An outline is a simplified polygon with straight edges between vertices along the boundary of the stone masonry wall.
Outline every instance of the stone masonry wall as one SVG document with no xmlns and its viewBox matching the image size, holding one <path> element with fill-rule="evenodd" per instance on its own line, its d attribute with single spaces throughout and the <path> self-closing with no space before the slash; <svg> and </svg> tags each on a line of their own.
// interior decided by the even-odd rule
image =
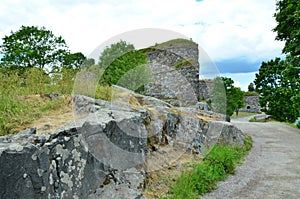
<svg viewBox="0 0 300 199">
<path fill-rule="evenodd" d="M 239 109 L 239 111 L 246 112 L 260 113 L 261 112 L 261 108 L 259 104 L 259 96 L 245 96 L 244 98 L 245 102 L 245 106 L 244 107 Z"/>
<path fill-rule="evenodd" d="M 213 87 L 213 80 L 199 80 L 199 94 L 200 98 L 209 99 L 211 94 L 211 91 Z"/>
<path fill-rule="evenodd" d="M 146 95 L 166 100 L 172 104 L 180 106 L 190 105 L 194 105 L 197 103 L 199 96 L 199 74 L 198 51 L 198 47 L 195 43 L 195 45 L 179 46 L 175 46 L 162 49 L 158 49 L 149 53 L 148 56 L 149 66 L 154 76 L 155 81 L 146 85 L 145 86 L 145 93 Z M 177 65 L 185 60 L 190 60 L 186 64 L 182 66 Z"/>
</svg>

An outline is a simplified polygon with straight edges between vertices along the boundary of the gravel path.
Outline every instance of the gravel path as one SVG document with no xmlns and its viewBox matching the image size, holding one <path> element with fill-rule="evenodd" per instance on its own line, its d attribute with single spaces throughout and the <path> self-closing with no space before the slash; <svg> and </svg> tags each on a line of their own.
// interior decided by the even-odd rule
<svg viewBox="0 0 300 199">
<path fill-rule="evenodd" d="M 246 118 L 239 118 L 231 121 L 244 132 L 252 136 L 253 138 L 253 146 L 243 165 L 239 166 L 235 175 L 229 176 L 226 181 L 220 182 L 216 190 L 200 198 L 208 199 L 234 199 L 232 198 L 240 199 L 247 198 L 252 199 L 256 198 L 263 199 L 300 199 L 300 130 L 282 124 L 270 122 L 271 123 L 248 123 L 249 117 Z"/>
</svg>

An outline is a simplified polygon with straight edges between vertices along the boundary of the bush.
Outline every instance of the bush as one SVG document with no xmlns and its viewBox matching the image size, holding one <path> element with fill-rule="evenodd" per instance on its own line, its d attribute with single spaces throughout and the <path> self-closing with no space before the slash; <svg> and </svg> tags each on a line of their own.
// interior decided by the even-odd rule
<svg viewBox="0 0 300 199">
<path fill-rule="evenodd" d="M 300 128 L 300 122 L 299 120 L 296 124 L 297 128 Z"/>
</svg>

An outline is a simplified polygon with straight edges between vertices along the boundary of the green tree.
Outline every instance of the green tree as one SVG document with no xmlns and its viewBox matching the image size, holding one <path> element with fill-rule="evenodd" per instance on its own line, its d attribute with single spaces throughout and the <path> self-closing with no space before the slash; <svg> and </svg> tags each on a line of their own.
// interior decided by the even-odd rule
<svg viewBox="0 0 300 199">
<path fill-rule="evenodd" d="M 248 91 L 250 92 L 254 92 L 255 90 L 254 85 L 255 84 L 251 82 L 248 86 Z"/>
<path fill-rule="evenodd" d="M 260 95 L 260 103 L 262 110 L 271 115 L 277 120 L 284 121 L 294 122 L 300 114 L 299 96 L 300 88 L 299 68 L 300 64 L 299 60 L 300 58 L 300 1 L 296 0 L 279 0 L 276 5 L 277 7 L 277 11 L 274 15 L 278 25 L 273 30 L 277 33 L 276 40 L 285 41 L 285 45 L 282 51 L 288 56 L 282 61 L 279 57 L 267 62 L 263 62 L 254 82 L 256 86 L 256 90 Z"/>
<path fill-rule="evenodd" d="M 211 98 L 213 105 L 215 111 L 221 113 L 231 116 L 237 108 L 240 108 L 244 106 L 243 92 L 242 92 L 240 88 L 234 87 L 234 82 L 231 78 L 223 77 L 216 77 L 214 80 L 214 85 L 211 93 Z"/>
<path fill-rule="evenodd" d="M 122 41 L 122 40 L 118 42 L 113 44 L 109 47 L 106 47 L 99 57 L 99 63 L 100 67 L 104 69 L 110 65 L 113 61 L 122 56 L 122 55 L 135 50 L 134 46 L 131 44 L 127 44 L 126 41 Z"/>
<path fill-rule="evenodd" d="M 300 56 L 300 5 L 300 1 L 298 0 L 278 0 L 276 6 L 277 4 L 277 13 L 274 14 L 275 18 L 277 22 L 277 26 L 274 29 L 275 32 L 277 32 L 276 40 L 283 41 L 285 41 L 285 46 L 283 49 L 283 53 L 285 53 L 294 56 Z"/>
<path fill-rule="evenodd" d="M 86 59 L 86 57 L 80 52 L 76 53 L 66 54 L 63 60 L 63 63 L 62 63 L 64 67 L 70 68 L 77 69 L 79 70 L 82 64 Z"/>
<path fill-rule="evenodd" d="M 256 90 L 260 95 L 259 102 L 261 106 L 263 111 L 280 121 L 285 121 L 294 122 L 300 113 L 300 109 L 299 104 L 296 99 L 300 91 L 300 87 L 299 84 L 300 80 L 299 75 L 299 70 L 294 66 L 299 65 L 298 59 L 291 57 L 287 57 L 286 60 L 282 60 L 279 58 L 267 62 L 263 62 L 261 66 L 254 82 L 256 86 Z"/>
<path fill-rule="evenodd" d="M 33 26 L 22 26 L 19 30 L 15 32 L 11 32 L 10 36 L 5 36 L 3 39 L 3 43 L 0 47 L 1 47 L 1 52 L 5 56 L 1 59 L 3 67 L 19 67 L 23 68 L 32 67 L 37 67 L 43 69 L 55 67 L 60 66 L 63 61 L 65 56 L 69 54 L 69 51 L 64 39 L 60 36 L 55 36 L 51 31 L 47 30 L 43 27 L 41 28 Z"/>
<path fill-rule="evenodd" d="M 147 64 L 146 55 L 140 52 L 141 51 L 136 51 L 134 50 L 122 55 L 116 59 L 104 70 L 100 80 L 100 83 L 108 84 L 110 85 L 114 84 L 116 85 L 122 76 L 124 76 L 126 73 L 135 68 L 142 65 Z"/>
<path fill-rule="evenodd" d="M 95 65 L 95 59 L 91 58 L 86 58 L 88 59 L 85 59 L 81 65 L 81 68 L 85 68 Z"/>
<path fill-rule="evenodd" d="M 129 89 L 141 91 L 142 84 L 144 84 L 150 81 L 152 76 L 151 71 L 147 69 L 147 67 L 142 65 L 147 64 L 147 56 L 143 52 L 139 50 L 135 50 L 134 46 L 132 44 L 128 44 L 124 41 L 120 41 L 119 43 L 113 44 L 109 47 L 104 50 L 100 57 L 100 64 L 103 71 L 100 80 L 100 84 L 104 84 L 113 85 L 111 84 L 119 85 L 125 87 Z"/>
</svg>

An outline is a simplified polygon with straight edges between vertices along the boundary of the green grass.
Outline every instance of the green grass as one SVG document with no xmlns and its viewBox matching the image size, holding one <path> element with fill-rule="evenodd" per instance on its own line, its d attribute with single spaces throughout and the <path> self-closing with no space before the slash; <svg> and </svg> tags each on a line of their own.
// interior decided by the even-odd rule
<svg viewBox="0 0 300 199">
<path fill-rule="evenodd" d="M 243 146 L 234 146 L 222 145 L 222 144 L 213 146 L 211 150 L 205 155 L 205 157 L 201 163 L 194 163 L 189 169 L 185 170 L 182 174 L 176 181 L 173 188 L 173 192 L 169 195 L 164 197 L 166 199 L 194 199 L 199 198 L 199 195 L 202 195 L 215 189 L 219 181 L 225 180 L 228 175 L 235 173 L 235 167 L 242 162 L 243 158 L 245 157 L 252 146 L 252 139 L 250 136 L 246 136 Z"/>
<path fill-rule="evenodd" d="M 176 66 L 173 66 L 177 69 L 180 69 L 185 67 L 188 66 L 194 65 L 196 62 L 196 60 L 192 58 L 187 58 L 189 59 L 185 59 L 181 61 L 174 65 Z"/>
<path fill-rule="evenodd" d="M 258 113 L 244 112 L 239 112 L 237 117 L 235 113 L 230 117 L 233 118 L 244 117 L 257 115 Z"/>
<path fill-rule="evenodd" d="M 153 47 L 158 48 L 165 48 L 177 46 L 195 46 L 198 44 L 194 42 L 194 41 L 181 38 L 176 39 L 171 40 L 158 44 L 157 44 Z"/>
<path fill-rule="evenodd" d="M 0 99 L 0 136 L 3 135 L 16 133 L 21 130 L 23 126 L 30 123 L 39 118 L 43 114 L 53 110 L 55 110 L 63 106 L 67 105 L 67 102 L 64 97 L 57 99 L 49 100 L 51 99 L 43 99 L 38 96 L 2 96 L 1 94 Z"/>
<path fill-rule="evenodd" d="M 17 133 L 26 125 L 41 117 L 41 115 L 67 105 L 67 99 L 63 96 L 57 99 L 42 98 L 41 96 L 46 93 L 57 93 L 66 95 L 70 95 L 73 89 L 74 82 L 73 79 L 75 72 L 75 70 L 63 69 L 60 74 L 54 75 L 50 78 L 43 70 L 36 68 L 28 68 L 23 73 L 17 70 L 1 69 L 0 72 L 0 82 L 1 80 L 0 89 L 0 136 L 3 135 Z"/>
<path fill-rule="evenodd" d="M 244 92 L 244 96 L 258 96 L 260 95 L 256 92 L 252 91 L 246 91 L 248 92 Z"/>
<path fill-rule="evenodd" d="M 72 92 L 75 94 L 81 94 L 106 100 L 110 100 L 111 94 L 111 88 L 107 86 L 98 86 L 98 78 L 90 78 L 87 80 L 85 71 L 77 73 L 77 77 L 76 82 L 73 81 L 77 71 L 72 69 L 62 69 L 59 73 L 48 76 L 43 70 L 36 68 L 29 68 L 23 73 L 16 70 L 9 70 L 1 69 L 0 72 L 0 135 L 4 135 L 17 133 L 32 122 L 38 119 L 43 115 L 61 108 L 68 105 L 69 99 Z M 42 96 L 47 93 L 57 93 L 63 95 L 56 99 L 43 98 L 39 96 Z"/>
</svg>

